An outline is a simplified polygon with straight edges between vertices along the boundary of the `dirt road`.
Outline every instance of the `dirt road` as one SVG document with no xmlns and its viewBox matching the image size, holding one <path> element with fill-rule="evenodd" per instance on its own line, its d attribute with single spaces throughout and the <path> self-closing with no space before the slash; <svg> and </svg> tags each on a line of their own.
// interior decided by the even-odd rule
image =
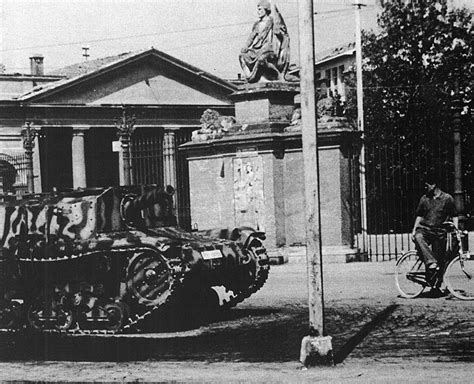
<svg viewBox="0 0 474 384">
<path fill-rule="evenodd" d="M 140 336 L 134 335 L 116 337 L 112 340 L 99 337 L 77 337 L 66 340 L 46 340 L 25 341 L 22 359 L 26 350 L 31 352 L 29 361 L 18 361 L 12 354 L 0 362 L 0 377 L 1 381 L 16 380 L 55 381 L 149 381 L 264 382 L 401 382 L 472 382 L 474 354 L 474 302 L 462 302 L 449 298 L 404 300 L 398 297 L 393 281 L 393 262 L 377 263 L 329 264 L 325 266 L 325 314 L 327 334 L 332 336 L 336 366 L 304 370 L 298 362 L 301 339 L 307 332 L 308 316 L 305 263 L 291 263 L 273 267 L 268 281 L 259 292 L 228 313 L 212 319 L 198 328 L 176 333 Z M 46 357 L 49 361 L 37 361 Z"/>
</svg>

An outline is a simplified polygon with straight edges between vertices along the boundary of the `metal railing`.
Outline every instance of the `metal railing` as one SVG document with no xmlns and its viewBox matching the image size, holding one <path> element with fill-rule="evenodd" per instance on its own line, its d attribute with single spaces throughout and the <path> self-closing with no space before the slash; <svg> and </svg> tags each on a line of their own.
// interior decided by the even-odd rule
<svg viewBox="0 0 474 384">
<path fill-rule="evenodd" d="M 19 196 L 28 192 L 27 183 L 27 176 L 28 160 L 25 154 L 18 154 L 14 155 L 0 154 L 0 163 L 1 193 L 6 194 L 13 194 Z"/>
<path fill-rule="evenodd" d="M 433 132 L 428 144 L 425 140 L 425 135 L 407 137 L 401 136 L 369 137 L 365 139 L 366 161 L 367 220 L 367 236 L 362 236 L 359 213 L 360 209 L 357 171 L 352 173 L 352 187 L 354 199 L 352 203 L 353 219 L 354 246 L 359 248 L 365 259 L 371 261 L 380 261 L 396 259 L 405 251 L 414 248 L 410 236 L 415 218 L 415 213 L 420 197 L 424 194 L 423 175 L 429 170 L 436 170 L 439 176 L 441 189 L 453 195 L 453 148 L 452 139 L 448 132 L 443 134 Z M 465 209 L 468 216 L 472 209 L 470 196 L 474 194 L 474 184 L 471 179 L 471 169 L 474 162 L 474 154 L 471 149 L 471 141 L 468 137 L 463 143 L 464 194 L 466 204 Z M 471 226 L 468 220 L 467 229 Z M 353 161 L 358 162 L 356 157 Z"/>
</svg>

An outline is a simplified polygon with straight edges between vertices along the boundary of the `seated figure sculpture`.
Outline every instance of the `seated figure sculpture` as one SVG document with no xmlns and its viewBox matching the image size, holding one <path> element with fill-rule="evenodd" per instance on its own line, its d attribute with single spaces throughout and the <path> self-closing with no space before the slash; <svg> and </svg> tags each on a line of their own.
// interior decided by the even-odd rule
<svg viewBox="0 0 474 384">
<path fill-rule="evenodd" d="M 245 47 L 240 51 L 239 60 L 245 77 L 249 83 L 280 80 L 284 80 L 289 66 L 290 54 L 289 41 L 289 37 L 285 23 L 281 15 L 275 6 L 272 14 L 271 5 L 269 1 L 265 0 L 260 0 L 257 5 L 257 12 L 259 19 L 253 26 L 251 34 L 248 38 Z"/>
</svg>

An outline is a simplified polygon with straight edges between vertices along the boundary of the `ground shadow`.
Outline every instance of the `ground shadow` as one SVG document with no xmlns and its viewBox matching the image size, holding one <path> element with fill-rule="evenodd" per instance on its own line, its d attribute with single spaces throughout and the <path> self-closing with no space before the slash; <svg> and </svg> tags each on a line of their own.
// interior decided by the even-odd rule
<svg viewBox="0 0 474 384">
<path fill-rule="evenodd" d="M 334 360 L 335 364 L 342 363 L 349 355 L 375 328 L 386 320 L 394 311 L 399 305 L 394 304 L 387 307 L 376 315 L 372 320 L 367 323 L 336 352 L 334 356 Z"/>
<path fill-rule="evenodd" d="M 171 361 L 228 361 L 273 362 L 298 361 L 302 338 L 308 334 L 308 310 L 306 306 L 292 306 L 282 308 L 236 308 L 207 318 L 208 322 L 191 331 L 164 334 L 143 334 L 112 336 L 74 336 L 62 334 L 31 334 L 20 332 L 13 334 L 0 334 L 0 360 L 34 360 L 113 361 L 166 360 Z M 397 306 L 390 306 L 380 311 L 380 307 L 366 306 L 342 305 L 325 308 L 326 327 L 328 334 L 333 337 L 333 348 L 337 362 L 342 362 L 361 341 L 379 324 L 387 318 Z M 183 320 L 175 318 L 176 322 Z"/>
</svg>

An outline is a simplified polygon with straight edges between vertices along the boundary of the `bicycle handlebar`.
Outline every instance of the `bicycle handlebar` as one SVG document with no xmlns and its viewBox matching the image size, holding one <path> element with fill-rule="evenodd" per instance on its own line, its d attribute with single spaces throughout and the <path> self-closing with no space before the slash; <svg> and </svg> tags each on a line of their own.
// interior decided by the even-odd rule
<svg viewBox="0 0 474 384">
<path fill-rule="evenodd" d="M 458 231 L 458 229 L 452 221 L 447 221 L 442 223 L 443 228 L 449 231 Z"/>
</svg>

